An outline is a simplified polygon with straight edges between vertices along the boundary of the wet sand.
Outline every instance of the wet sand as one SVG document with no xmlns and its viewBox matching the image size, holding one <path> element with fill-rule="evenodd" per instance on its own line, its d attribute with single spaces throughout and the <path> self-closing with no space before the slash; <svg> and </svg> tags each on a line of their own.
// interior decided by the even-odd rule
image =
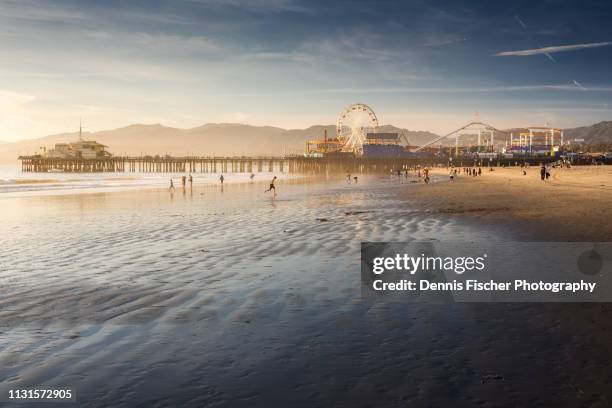
<svg viewBox="0 0 612 408">
<path fill-rule="evenodd" d="M 0 210 L 4 213 L 0 276 L 3 293 L 0 303 L 0 388 L 25 388 L 36 385 L 75 388 L 80 406 L 306 406 L 606 406 L 611 398 L 610 346 L 612 337 L 612 308 L 605 305 L 434 304 L 360 299 L 359 242 L 463 239 L 478 242 L 516 239 L 514 232 L 497 225 L 467 221 L 463 216 L 417 203 L 432 191 L 444 191 L 455 186 L 399 184 L 396 178 L 372 179 L 349 185 L 341 179 L 316 182 L 303 180 L 279 183 L 279 196 L 273 201 L 261 183 L 195 189 L 193 194 L 156 189 L 110 193 L 1 199 Z"/>
</svg>

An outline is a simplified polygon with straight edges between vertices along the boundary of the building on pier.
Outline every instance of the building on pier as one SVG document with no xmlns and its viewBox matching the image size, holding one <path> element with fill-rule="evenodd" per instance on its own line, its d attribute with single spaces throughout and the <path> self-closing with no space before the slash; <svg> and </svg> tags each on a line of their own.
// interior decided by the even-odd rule
<svg viewBox="0 0 612 408">
<path fill-rule="evenodd" d="M 384 132 L 368 132 L 365 141 L 362 147 L 364 157 L 391 158 L 410 157 L 414 155 L 405 149 L 400 143 L 400 136 L 398 133 Z"/>
<path fill-rule="evenodd" d="M 56 143 L 54 148 L 48 150 L 44 147 L 41 148 L 41 156 L 45 158 L 56 159 L 93 159 L 111 157 L 111 154 L 106 149 L 108 146 L 102 144 L 95 141 L 87 140 L 83 140 L 82 135 L 82 125 L 79 128 L 79 137 L 76 142 L 62 143 Z"/>
<path fill-rule="evenodd" d="M 328 138 L 327 133 L 327 129 L 324 129 L 324 135 L 323 139 L 315 140 L 310 140 L 306 142 L 304 156 L 307 157 L 322 157 L 329 154 L 340 152 L 342 147 L 342 143 L 336 138 Z"/>
<path fill-rule="evenodd" d="M 505 154 L 511 154 L 521 156 L 554 156 L 559 152 L 564 143 L 564 137 L 563 130 L 558 128 L 542 127 L 532 127 L 519 130 L 518 135 L 511 133 L 510 138 L 505 150 Z"/>
</svg>

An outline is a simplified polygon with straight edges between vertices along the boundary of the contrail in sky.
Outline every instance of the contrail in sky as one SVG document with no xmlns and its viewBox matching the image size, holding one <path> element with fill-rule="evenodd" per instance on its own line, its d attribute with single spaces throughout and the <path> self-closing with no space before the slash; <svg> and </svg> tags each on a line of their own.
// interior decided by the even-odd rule
<svg viewBox="0 0 612 408">
<path fill-rule="evenodd" d="M 514 17 L 521 27 L 527 32 L 527 25 L 522 21 L 518 15 L 515 15 Z M 551 62 L 556 63 L 556 61 L 548 52 L 544 52 L 544 54 Z"/>
<path fill-rule="evenodd" d="M 574 85 L 575 85 L 580 89 L 584 91 L 585 90 L 586 90 L 578 81 L 574 80 L 573 81 Z"/>
<path fill-rule="evenodd" d="M 527 28 L 526 24 L 520 19 L 518 15 L 516 15 L 514 16 L 517 21 L 522 27 L 522 28 L 526 30 Z"/>
<path fill-rule="evenodd" d="M 556 46 L 525 50 L 511 51 L 501 52 L 494 55 L 497 56 L 528 56 L 542 54 L 550 54 L 560 52 L 564 52 L 580 50 L 585 49 L 602 47 L 611 45 L 612 42 L 599 42 L 597 43 L 578 44 L 570 45 Z"/>
</svg>

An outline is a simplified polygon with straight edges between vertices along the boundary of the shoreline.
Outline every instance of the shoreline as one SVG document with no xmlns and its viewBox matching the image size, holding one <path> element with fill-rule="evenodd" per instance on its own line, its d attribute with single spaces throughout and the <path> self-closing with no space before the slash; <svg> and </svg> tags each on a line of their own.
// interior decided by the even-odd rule
<svg viewBox="0 0 612 408">
<path fill-rule="evenodd" d="M 182 191 L 181 176 L 188 176 L 188 173 L 180 174 L 168 173 L 166 177 L 144 177 L 140 178 L 132 176 L 121 177 L 116 173 L 109 173 L 109 177 L 101 178 L 57 179 L 31 179 L 23 180 L 17 179 L 10 182 L 0 182 L 0 198 L 8 198 L 42 196 L 90 194 L 109 193 L 117 193 L 129 191 L 168 190 L 170 185 L 163 183 L 168 183 L 171 178 L 174 182 L 175 192 Z M 265 173 L 265 180 L 260 177 L 250 181 L 246 173 L 240 173 L 241 177 L 232 178 L 232 173 L 223 173 L 225 178 L 224 186 L 242 185 L 246 184 L 259 183 L 268 184 L 274 173 Z M 218 178 L 222 173 L 214 174 L 206 173 L 207 177 L 203 177 L 203 173 L 194 173 L 193 189 L 207 189 L 221 185 Z M 308 175 L 298 174 L 287 174 L 279 173 L 278 177 L 279 181 L 289 181 L 312 178 Z M 132 182 L 129 184 L 113 184 L 122 182 Z M 190 190 L 188 182 L 185 189 Z M 145 176 L 151 173 L 140 173 Z M 12 186 L 16 189 L 9 190 Z"/>
</svg>

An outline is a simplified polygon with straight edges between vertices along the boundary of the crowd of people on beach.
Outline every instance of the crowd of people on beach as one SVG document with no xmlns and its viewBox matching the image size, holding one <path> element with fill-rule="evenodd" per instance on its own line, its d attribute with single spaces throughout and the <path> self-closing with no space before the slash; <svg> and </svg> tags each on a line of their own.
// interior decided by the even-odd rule
<svg viewBox="0 0 612 408">
<path fill-rule="evenodd" d="M 451 182 L 453 182 L 458 176 L 461 173 L 465 175 L 473 177 L 480 176 L 482 175 L 482 168 L 483 167 L 480 166 L 476 167 L 462 167 L 461 169 L 455 168 L 451 168 L 450 170 L 449 177 Z"/>
<path fill-rule="evenodd" d="M 410 173 L 419 179 L 422 179 L 425 184 L 430 183 L 430 170 L 427 166 L 423 167 L 416 165 L 417 166 L 403 167 L 396 170 L 397 178 L 401 180 L 402 176 L 408 179 Z M 483 170 L 481 166 L 471 166 L 469 167 L 451 167 L 449 175 L 450 181 L 454 182 L 457 177 L 461 174 L 471 177 L 482 176 Z M 548 180 L 551 176 L 550 170 L 551 166 L 540 164 L 540 176 L 542 181 Z M 187 188 L 187 183 L 189 183 L 189 189 L 193 190 L 193 177 L 190 173 L 188 176 L 181 176 L 181 184 L 184 192 Z M 264 193 L 272 192 L 273 199 L 277 196 L 276 184 L 277 176 L 273 176 L 268 189 Z M 347 170 L 346 179 L 347 184 L 358 184 L 358 176 L 351 175 Z M 525 176 L 527 175 L 528 164 L 521 163 L 522 174 Z M 171 193 L 175 192 L 174 180 L 171 177 L 169 189 Z M 225 177 L 221 173 L 219 180 L 222 189 Z M 251 173 L 249 177 L 251 182 L 255 179 L 255 174 Z M 489 172 L 495 171 L 493 167 L 489 166 Z"/>
<path fill-rule="evenodd" d="M 397 177 L 401 182 L 402 176 L 407 179 L 411 176 L 417 178 L 425 183 L 429 183 L 430 179 L 430 171 L 427 166 L 423 167 L 417 165 L 415 166 L 403 167 L 396 170 Z M 416 183 L 416 180 L 412 180 L 411 183 Z M 394 174 L 393 170 L 391 170 L 391 174 Z M 355 182 L 357 182 L 357 178 L 355 176 Z"/>
</svg>

